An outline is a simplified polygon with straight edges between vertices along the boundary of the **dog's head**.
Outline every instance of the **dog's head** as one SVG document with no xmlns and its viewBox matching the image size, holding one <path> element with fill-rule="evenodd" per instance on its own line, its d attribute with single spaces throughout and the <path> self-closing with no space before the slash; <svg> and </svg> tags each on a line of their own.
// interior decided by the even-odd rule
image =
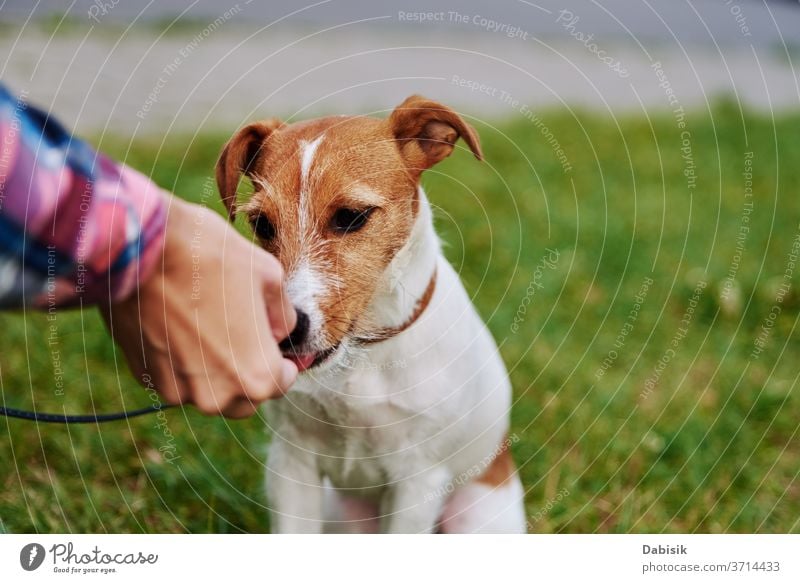
<svg viewBox="0 0 800 583">
<path fill-rule="evenodd" d="M 482 157 L 476 131 L 450 108 L 418 96 L 409 97 L 385 119 L 366 117 L 330 117 L 287 125 L 273 118 L 242 127 L 225 146 L 217 163 L 216 176 L 220 194 L 232 220 L 238 211 L 246 216 L 260 244 L 280 260 L 288 277 L 288 293 L 298 312 L 298 326 L 281 348 L 303 370 L 327 360 L 350 337 L 369 332 L 359 317 L 364 313 L 388 264 L 408 239 L 419 209 L 418 181 L 422 172 L 449 155 L 461 136 L 478 159 Z M 239 207 L 236 196 L 238 183 L 243 174 L 250 178 L 255 190 L 250 200 Z"/>
</svg>

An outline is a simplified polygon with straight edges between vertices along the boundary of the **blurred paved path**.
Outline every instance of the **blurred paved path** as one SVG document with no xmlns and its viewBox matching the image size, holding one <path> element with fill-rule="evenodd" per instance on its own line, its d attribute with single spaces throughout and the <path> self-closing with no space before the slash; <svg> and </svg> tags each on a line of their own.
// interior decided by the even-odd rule
<svg viewBox="0 0 800 583">
<path fill-rule="evenodd" d="M 368 12 L 329 12 L 348 3 L 327 3 L 267 27 L 278 8 L 244 3 L 196 3 L 185 16 L 192 21 L 161 35 L 152 23 L 125 30 L 131 20 L 129 4 L 119 4 L 104 15 L 95 4 L 96 23 L 86 16 L 93 3 L 78 3 L 71 14 L 72 25 L 52 36 L 40 26 L 20 25 L 21 4 L 13 1 L 0 10 L 0 17 L 16 22 L 0 30 L 0 76 L 33 101 L 47 105 L 83 132 L 161 133 L 214 127 L 229 129 L 254 118 L 273 115 L 306 117 L 321 112 L 353 113 L 391 108 L 412 92 L 432 96 L 475 116 L 506 117 L 559 105 L 619 113 L 649 108 L 703 108 L 714 98 L 726 94 L 756 109 L 796 109 L 800 103 L 800 84 L 795 68 L 800 65 L 800 9 L 788 3 L 716 2 L 710 14 L 708 2 L 697 2 L 683 18 L 643 3 L 605 2 L 607 14 L 588 2 L 575 2 L 567 14 L 549 3 L 510 2 L 504 10 L 469 10 L 469 2 L 457 10 L 444 6 L 432 22 L 411 21 L 414 6 L 380 0 Z"/>
</svg>

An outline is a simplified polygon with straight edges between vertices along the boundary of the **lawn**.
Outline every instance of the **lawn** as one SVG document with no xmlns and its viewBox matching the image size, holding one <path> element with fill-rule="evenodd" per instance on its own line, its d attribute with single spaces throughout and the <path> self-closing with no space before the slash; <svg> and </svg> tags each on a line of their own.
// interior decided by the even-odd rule
<svg viewBox="0 0 800 583">
<path fill-rule="evenodd" d="M 708 111 L 688 113 L 682 130 L 671 113 L 620 118 L 555 110 L 477 125 L 488 163 L 480 164 L 462 150 L 427 174 L 424 180 L 448 254 L 499 343 L 516 391 L 512 419 L 513 452 L 527 490 L 526 504 L 531 532 L 800 532 L 799 336 L 796 330 L 800 300 L 795 272 L 800 230 L 800 116 L 743 113 L 731 102 L 719 102 Z M 96 426 L 52 426 L 2 419 L 5 436 L 0 442 L 0 528 L 12 532 L 266 532 L 270 525 L 263 495 L 263 464 L 268 434 L 261 418 L 234 422 L 201 416 L 189 408 L 169 411 L 161 422 L 154 416 Z M 51 323 L 39 312 L 0 314 L 0 387 L 6 405 L 48 411 L 110 411 L 149 405 L 148 395 L 130 378 L 94 310 L 58 312 L 55 344 L 48 344 Z M 225 134 L 202 134 L 131 140 L 107 136 L 92 143 L 143 171 L 180 196 L 218 208 L 212 169 Z M 64 386 L 57 387 L 53 363 L 60 365 Z M 174 447 L 170 462 L 159 452 Z"/>
</svg>

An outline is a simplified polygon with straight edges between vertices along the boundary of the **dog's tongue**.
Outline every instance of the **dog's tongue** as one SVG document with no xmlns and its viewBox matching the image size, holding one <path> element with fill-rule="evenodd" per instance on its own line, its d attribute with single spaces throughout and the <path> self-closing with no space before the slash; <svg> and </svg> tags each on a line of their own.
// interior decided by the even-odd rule
<svg viewBox="0 0 800 583">
<path fill-rule="evenodd" d="M 309 368 L 313 363 L 316 357 L 314 354 L 304 354 L 298 355 L 293 355 L 287 357 L 295 363 L 298 369 L 298 372 L 301 372 Z"/>
</svg>

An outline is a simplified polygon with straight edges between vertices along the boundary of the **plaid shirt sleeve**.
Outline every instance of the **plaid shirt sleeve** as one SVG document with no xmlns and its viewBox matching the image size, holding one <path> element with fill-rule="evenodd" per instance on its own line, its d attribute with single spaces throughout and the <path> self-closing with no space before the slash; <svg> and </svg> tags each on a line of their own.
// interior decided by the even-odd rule
<svg viewBox="0 0 800 583">
<path fill-rule="evenodd" d="M 167 194 L 143 175 L 96 152 L 85 143 L 75 138 L 49 115 L 17 99 L 0 82 L 0 308 L 31 306 L 40 308 L 96 302 L 110 302 L 127 296 L 150 275 L 161 253 L 166 216 Z"/>
</svg>

